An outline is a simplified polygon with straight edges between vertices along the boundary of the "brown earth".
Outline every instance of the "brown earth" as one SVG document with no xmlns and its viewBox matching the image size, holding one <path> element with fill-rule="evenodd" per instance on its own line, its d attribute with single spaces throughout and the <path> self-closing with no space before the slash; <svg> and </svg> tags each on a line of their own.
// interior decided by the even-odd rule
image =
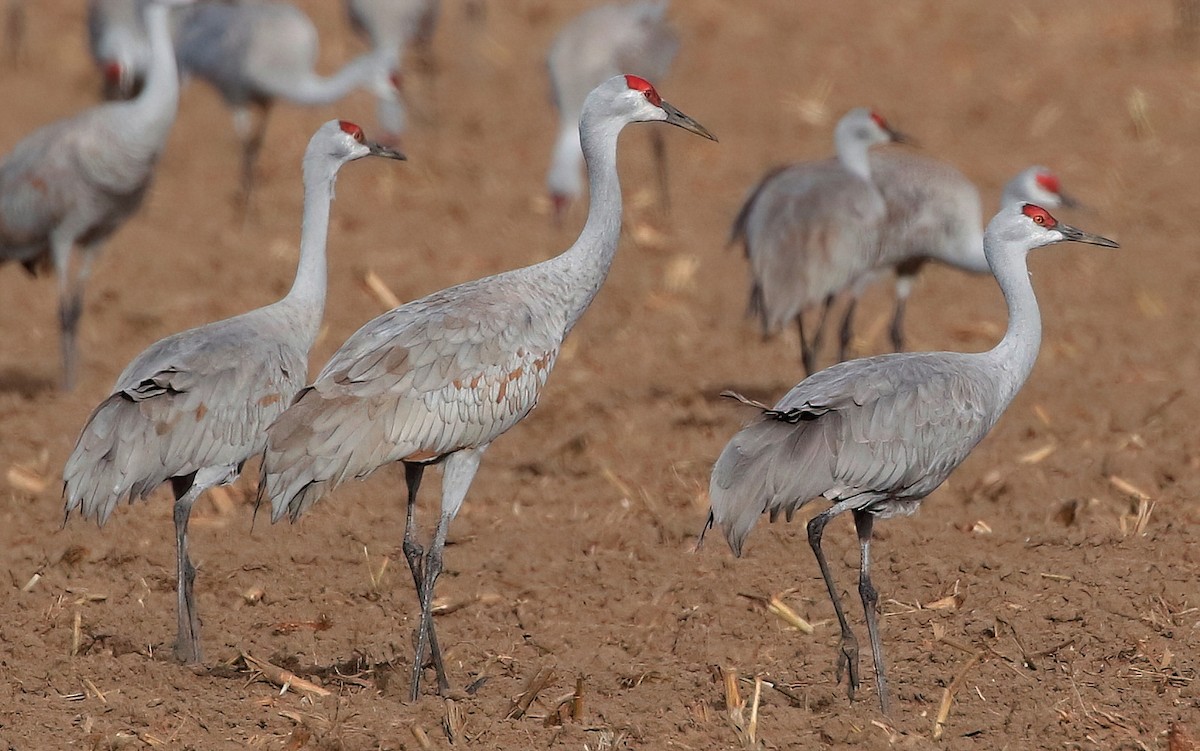
<svg viewBox="0 0 1200 751">
<path fill-rule="evenodd" d="M 82 327 L 83 374 L 74 393 L 59 394 L 53 281 L 0 269 L 0 565 L 0 747 L 8 749 L 110 748 L 445 749 L 444 717 L 462 714 L 458 745 L 482 748 L 739 748 L 719 670 L 737 670 L 749 717 L 755 675 L 776 682 L 794 697 L 763 687 L 756 732 L 767 748 L 1192 749 L 1200 731 L 1199 390 L 1200 261 L 1196 245 L 1200 56 L 1177 41 L 1171 2 L 829 2 L 691 0 L 673 6 L 684 47 L 663 94 L 721 136 L 717 145 L 670 130 L 674 207 L 669 219 L 655 209 L 646 125 L 633 127 L 621 144 L 628 230 L 608 283 L 572 337 L 535 415 L 494 445 L 452 530 L 439 597 L 462 607 L 437 619 L 457 700 L 404 701 L 416 602 L 401 553 L 402 473 L 389 469 L 339 490 L 295 526 L 251 525 L 252 479 L 234 485 L 225 504 L 201 502 L 191 526 L 207 662 L 195 672 L 164 659 L 174 632 L 173 551 L 168 493 L 116 513 L 103 531 L 76 520 L 61 528 L 60 469 L 85 418 L 132 356 L 163 335 L 272 301 L 290 285 L 300 221 L 299 156 L 312 130 L 334 115 L 372 125 L 373 103 L 362 94 L 325 109 L 277 108 L 262 161 L 261 217 L 243 230 L 232 207 L 237 155 L 227 112 L 207 87 L 190 86 L 148 204 L 112 241 L 92 280 Z M 1030 163 L 1049 163 L 1088 207 L 1063 218 L 1123 242 L 1120 252 L 1065 245 L 1032 260 L 1047 327 L 1042 355 L 1027 386 L 987 440 L 915 517 L 878 524 L 875 567 L 894 702 L 891 718 L 880 716 L 865 654 L 863 691 L 852 704 L 832 675 L 837 630 L 800 522 L 758 527 L 744 559 L 734 559 L 718 538 L 694 555 L 711 461 L 748 414 L 716 396 L 725 387 L 773 400 L 799 378 L 795 338 L 762 343 L 743 317 L 745 264 L 723 240 L 745 190 L 773 163 L 828 154 L 833 119 L 866 103 L 978 181 L 990 205 L 1008 176 Z M 554 130 L 541 54 L 576 2 L 488 2 L 482 23 L 449 1 L 436 40 L 437 77 L 411 76 L 418 118 L 405 145 L 410 163 L 362 162 L 345 168 L 333 212 L 327 328 L 312 357 L 318 365 L 381 305 L 361 286 L 372 269 L 403 299 L 548 256 L 569 244 L 584 214 L 577 206 L 564 229 L 552 229 L 540 188 Z M 0 72 L 0 144 L 5 151 L 32 128 L 92 104 L 99 84 L 83 49 L 82 2 L 29 2 L 29 46 L 21 69 Z M 909 309 L 912 348 L 983 350 L 1002 332 L 1005 311 L 993 281 L 936 269 L 924 277 Z M 326 699 L 281 692 L 235 663 L 239 650 L 293 669 L 332 691 Z M 858 554 L 848 522 L 837 522 L 826 539 L 851 615 L 864 637 L 854 581 Z M 324 31 L 323 71 L 359 51 L 331 0 L 302 2 Z M 860 313 L 860 353 L 883 352 L 890 294 L 882 284 Z M 778 594 L 817 626 L 810 637 L 789 629 L 752 599 Z M 506 719 L 511 703 L 542 669 L 554 675 L 524 718 Z M 940 742 L 931 736 L 946 688 L 955 692 Z M 584 699 L 577 718 L 555 707 L 579 685 Z M 1150 514 L 1139 529 L 1134 488 L 1146 493 Z M 434 516 L 432 481 L 421 514 Z"/>
</svg>

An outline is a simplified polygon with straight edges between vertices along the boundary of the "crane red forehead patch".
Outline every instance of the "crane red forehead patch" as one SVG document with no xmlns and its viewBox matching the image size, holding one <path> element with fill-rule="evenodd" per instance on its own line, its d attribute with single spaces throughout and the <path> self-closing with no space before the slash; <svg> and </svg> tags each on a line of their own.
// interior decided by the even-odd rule
<svg viewBox="0 0 1200 751">
<path fill-rule="evenodd" d="M 628 87 L 633 90 L 642 92 L 648 101 L 655 106 L 661 106 L 662 99 L 652 84 L 642 78 L 632 75 L 626 75 L 625 77 Z"/>
<path fill-rule="evenodd" d="M 361 143 L 365 141 L 365 135 L 361 127 L 349 121 L 339 121 L 339 126 L 341 130 L 352 137 L 357 141 Z"/>
<path fill-rule="evenodd" d="M 1050 229 L 1056 227 L 1058 223 L 1056 219 L 1047 211 L 1041 207 L 1033 204 L 1025 204 L 1022 208 L 1022 213 L 1031 219 L 1038 225 Z"/>
<path fill-rule="evenodd" d="M 1060 182 L 1057 176 L 1048 172 L 1040 172 L 1036 174 L 1036 183 L 1041 187 L 1049 192 L 1057 195 L 1060 191 Z"/>
<path fill-rule="evenodd" d="M 884 117 L 876 112 L 872 111 L 870 114 L 871 119 L 881 128 L 886 131 L 890 130 L 890 129 Z"/>
</svg>

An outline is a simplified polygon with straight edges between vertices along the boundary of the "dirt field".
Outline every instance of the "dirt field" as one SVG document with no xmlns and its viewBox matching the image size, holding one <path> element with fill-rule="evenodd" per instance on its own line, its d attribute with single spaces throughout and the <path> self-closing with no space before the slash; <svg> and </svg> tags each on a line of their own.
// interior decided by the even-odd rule
<svg viewBox="0 0 1200 751">
<path fill-rule="evenodd" d="M 232 207 L 238 157 L 227 111 L 206 86 L 189 86 L 148 204 L 112 241 L 87 293 L 80 386 L 59 394 L 54 281 L 0 268 L 0 572 L 0 747 L 7 749 L 113 748 L 409 749 L 449 747 L 444 720 L 458 715 L 457 746 L 506 749 L 739 748 L 720 671 L 736 669 L 748 719 L 756 675 L 787 690 L 762 689 L 756 731 L 766 748 L 1193 749 L 1200 734 L 1200 479 L 1197 210 L 1200 51 L 1176 43 L 1172 2 L 1051 3 L 677 0 L 671 12 L 684 41 L 663 96 L 718 134 L 719 145 L 669 130 L 674 213 L 657 212 L 646 125 L 631 127 L 621 143 L 626 235 L 607 284 L 571 338 L 535 414 L 492 447 L 452 531 L 438 596 L 457 609 L 437 618 L 455 698 L 404 702 L 417 604 L 401 553 L 403 473 L 390 469 L 340 490 L 295 525 L 251 524 L 254 468 L 220 503 L 198 504 L 191 536 L 207 663 L 194 671 L 166 660 L 174 633 L 174 563 L 169 494 L 117 511 L 103 530 L 75 519 L 61 529 L 60 470 L 85 419 L 132 356 L 163 335 L 273 301 L 290 286 L 299 229 L 301 152 L 314 128 L 335 115 L 373 129 L 374 102 L 360 93 L 329 109 L 277 108 L 263 155 L 260 219 L 243 230 Z M 833 677 L 837 627 L 800 521 L 757 528 L 744 559 L 734 559 L 718 535 L 694 555 L 712 460 L 748 414 L 716 395 L 728 387 L 771 401 L 800 379 L 795 335 L 763 343 L 744 317 L 745 262 L 723 242 L 745 190 L 773 163 L 829 154 L 833 121 L 846 109 L 866 103 L 979 182 L 990 208 L 1007 178 L 1030 163 L 1050 164 L 1088 208 L 1059 217 L 1122 242 L 1121 251 L 1066 245 L 1037 253 L 1031 263 L 1047 329 L 1040 359 L 1026 387 L 989 437 L 915 517 L 878 524 L 874 561 L 893 696 L 892 717 L 880 716 L 866 653 L 861 697 L 851 704 Z M 555 128 L 541 56 L 556 29 L 584 5 L 546 0 L 486 3 L 482 22 L 448 0 L 435 44 L 438 76 L 409 76 L 416 115 L 403 164 L 368 159 L 343 170 L 333 211 L 326 328 L 313 353 L 313 372 L 357 326 L 384 309 L 360 281 L 372 270 L 404 300 L 471 278 L 545 258 L 568 246 L 584 217 L 578 205 L 561 230 L 552 227 L 541 187 Z M 82 2 L 29 2 L 29 44 L 22 68 L 0 70 L 0 150 L 41 124 L 91 105 L 100 86 L 84 49 Z M 908 310 L 911 348 L 983 350 L 1003 332 L 1004 307 L 993 280 L 934 269 L 923 277 Z M 838 521 L 825 539 L 853 621 L 866 642 L 854 580 L 859 556 L 848 521 Z M 361 51 L 332 0 L 300 2 L 323 30 L 322 71 Z M 305 697 L 254 678 L 238 659 L 243 651 L 325 685 L 330 697 Z M 884 352 L 891 291 L 882 284 L 860 309 L 860 353 Z M 812 636 L 793 631 L 754 600 L 777 594 L 817 626 Z M 508 719 L 509 708 L 541 670 L 553 673 L 525 717 Z M 555 704 L 579 686 L 583 700 L 577 718 Z M 934 724 L 948 686 L 955 696 L 938 741 Z M 428 482 L 421 513 L 432 520 L 437 482 Z"/>
</svg>

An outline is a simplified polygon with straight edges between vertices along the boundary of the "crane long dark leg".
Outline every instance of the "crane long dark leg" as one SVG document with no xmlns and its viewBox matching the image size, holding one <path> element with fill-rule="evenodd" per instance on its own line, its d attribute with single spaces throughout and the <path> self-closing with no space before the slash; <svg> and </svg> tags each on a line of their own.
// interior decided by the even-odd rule
<svg viewBox="0 0 1200 751">
<path fill-rule="evenodd" d="M 176 497 L 173 514 L 176 534 L 177 554 L 177 617 L 178 627 L 174 655 L 177 660 L 184 663 L 194 663 L 202 661 L 202 652 L 200 644 L 200 622 L 194 598 L 193 587 L 196 571 L 187 553 L 187 529 L 191 511 L 195 501 L 205 488 L 185 478 L 171 478 Z"/>
<path fill-rule="evenodd" d="M 657 175 L 658 186 L 660 195 L 660 205 L 664 213 L 669 215 L 671 207 L 669 187 L 669 175 L 667 161 L 666 141 L 662 129 L 655 128 L 650 134 Z"/>
<path fill-rule="evenodd" d="M 870 574 L 870 546 L 874 518 L 871 513 L 856 509 L 853 513 L 860 546 L 860 564 L 859 591 L 862 601 L 871 645 L 875 671 L 876 684 L 881 710 L 884 715 L 889 715 L 889 701 L 881 638 L 878 627 L 878 595 L 871 581 Z"/>
<path fill-rule="evenodd" d="M 258 106 L 256 115 L 249 108 L 243 107 L 235 112 L 235 125 L 242 140 L 242 170 L 240 192 L 240 207 L 242 214 L 243 223 L 250 221 L 252 214 L 252 198 L 255 176 L 255 169 L 265 136 L 270 108 L 268 104 Z"/>
<path fill-rule="evenodd" d="M 419 600 L 423 598 L 424 582 L 424 550 L 416 540 L 416 525 L 415 520 L 417 495 L 426 465 L 414 463 L 405 463 L 406 481 L 408 493 L 407 516 L 403 544 L 403 550 L 413 577 L 416 592 Z M 430 652 L 437 676 L 440 691 L 448 690 L 449 686 L 445 673 L 442 655 L 435 633 L 431 632 L 429 636 Z"/>
<path fill-rule="evenodd" d="M 847 358 L 849 347 L 853 337 L 853 321 L 859 296 L 855 293 L 851 295 L 842 320 L 839 337 L 839 362 L 844 362 Z"/>
<path fill-rule="evenodd" d="M 830 295 L 825 298 L 811 343 L 806 338 L 803 321 L 803 313 L 797 314 L 797 324 L 800 338 L 802 362 L 807 376 L 815 372 L 817 358 L 823 340 L 829 314 L 835 300 L 834 295 Z"/>
<path fill-rule="evenodd" d="M 442 570 L 442 555 L 449 524 L 460 508 L 479 465 L 484 447 L 473 449 L 464 449 L 449 456 L 445 463 L 441 513 L 430 548 L 424 562 L 424 586 L 420 593 L 421 601 L 421 626 L 418 631 L 418 639 L 414 657 L 410 701 L 416 701 L 419 696 L 421 677 L 426 649 L 434 635 L 434 625 L 432 619 L 432 602 L 436 581 Z M 446 690 L 439 685 L 440 692 Z"/>
<path fill-rule="evenodd" d="M 837 662 L 836 673 L 837 680 L 840 684 L 844 673 L 849 672 L 848 695 L 852 701 L 860 682 L 859 676 L 858 642 L 852 631 L 846 618 L 842 604 L 828 564 L 822 549 L 822 536 L 826 524 L 838 515 L 853 507 L 854 503 L 850 501 L 843 501 L 812 518 L 807 525 L 809 543 L 816 557 L 841 629 L 841 640 Z"/>
<path fill-rule="evenodd" d="M 52 263 L 55 268 L 58 284 L 58 309 L 60 332 L 60 344 L 62 364 L 62 377 L 61 385 L 64 391 L 70 391 L 74 386 L 77 367 L 77 335 L 78 323 L 82 313 L 82 281 L 75 278 L 72 268 L 72 261 L 75 239 L 70 228 L 58 230 L 50 237 Z"/>
<path fill-rule="evenodd" d="M 896 299 L 894 313 L 890 331 L 891 341 L 894 351 L 900 352 L 904 350 L 904 343 L 903 322 L 906 310 L 907 299 L 911 293 L 916 275 L 924 264 L 924 259 L 917 259 L 900 265 L 897 269 L 897 277 L 895 285 Z"/>
</svg>

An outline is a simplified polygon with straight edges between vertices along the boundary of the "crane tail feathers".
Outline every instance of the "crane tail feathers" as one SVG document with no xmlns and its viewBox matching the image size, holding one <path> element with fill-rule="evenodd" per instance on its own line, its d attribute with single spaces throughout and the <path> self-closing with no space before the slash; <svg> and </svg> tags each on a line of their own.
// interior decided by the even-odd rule
<svg viewBox="0 0 1200 751">
<path fill-rule="evenodd" d="M 826 427 L 820 422 L 787 423 L 761 417 L 736 434 L 725 447 L 713 468 L 710 483 L 710 522 L 720 526 L 732 551 L 740 557 L 744 543 L 760 516 L 767 512 L 773 518 L 783 511 L 788 517 L 798 508 L 819 495 L 833 484 L 831 459 L 825 434 Z"/>
</svg>

